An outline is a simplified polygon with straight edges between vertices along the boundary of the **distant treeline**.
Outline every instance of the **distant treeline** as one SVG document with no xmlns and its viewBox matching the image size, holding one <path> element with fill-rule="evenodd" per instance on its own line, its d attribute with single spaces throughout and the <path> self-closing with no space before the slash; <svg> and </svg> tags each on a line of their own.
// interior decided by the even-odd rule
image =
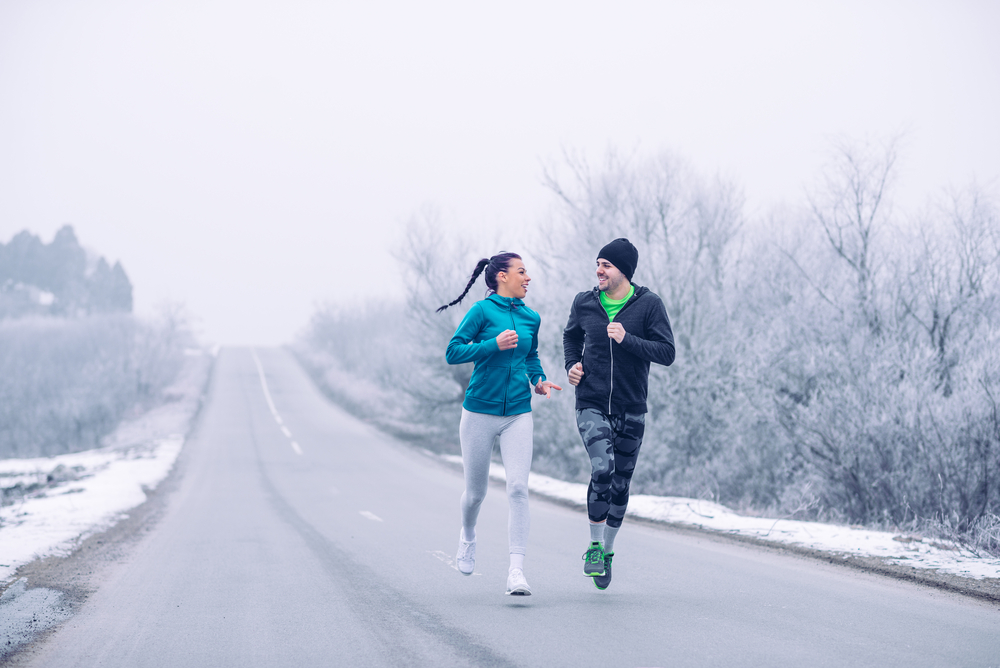
<svg viewBox="0 0 1000 668">
<path fill-rule="evenodd" d="M 8 244 L 0 243 L 0 319 L 33 315 L 53 315 L 76 316 L 113 313 L 129 313 L 132 309 L 132 285 L 119 261 L 112 266 L 102 257 L 90 256 L 79 243 L 72 227 L 67 224 L 57 232 L 52 242 L 46 245 L 40 238 L 26 231 L 19 232 Z"/>
<path fill-rule="evenodd" d="M 50 456 L 99 446 L 103 437 L 115 429 L 123 418 L 137 414 L 170 398 L 163 394 L 177 376 L 183 362 L 184 348 L 194 344 L 183 318 L 175 311 L 167 311 L 154 319 L 140 319 L 132 316 L 132 287 L 120 263 L 111 268 L 103 258 L 90 257 L 80 245 L 71 227 L 63 227 L 49 245 L 27 232 L 21 232 L 5 245 L 0 243 L 0 458 Z"/>
<path fill-rule="evenodd" d="M 745 213 L 741 193 L 731 181 L 705 178 L 671 156 L 621 158 L 612 154 L 598 168 L 572 156 L 545 175 L 556 205 L 535 236 L 507 249 L 524 253 L 533 281 L 526 301 L 541 314 L 540 355 L 551 379 L 564 381 L 561 335 L 574 293 L 594 286 L 595 252 L 614 237 L 626 236 L 640 249 L 635 281 L 663 297 L 674 329 L 678 356 L 672 368 L 652 367 L 646 435 L 633 482 L 634 492 L 709 498 L 746 512 L 926 531 L 962 538 L 975 547 L 1000 554 L 1000 221 L 995 200 L 976 187 L 938 197 L 920 211 L 903 216 L 890 205 L 897 160 L 893 145 L 839 145 L 803 204 L 751 218 Z M 320 309 L 296 347 L 300 358 L 330 394 L 376 423 L 438 450 L 456 450 L 460 407 L 471 369 L 444 363 L 444 349 L 464 311 L 482 292 L 481 282 L 462 308 L 433 312 L 461 291 L 476 260 L 501 249 L 445 233 L 430 215 L 416 217 L 397 253 L 408 295 L 404 303 Z M 575 427 L 571 387 L 552 401 L 535 400 L 535 471 L 582 482 L 589 476 L 589 462 Z"/>
</svg>

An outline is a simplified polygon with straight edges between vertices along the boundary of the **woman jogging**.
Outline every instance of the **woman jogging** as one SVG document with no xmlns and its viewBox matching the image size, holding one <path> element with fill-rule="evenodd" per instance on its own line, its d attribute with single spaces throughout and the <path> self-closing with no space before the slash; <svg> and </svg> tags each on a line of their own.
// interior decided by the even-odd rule
<svg viewBox="0 0 1000 668">
<path fill-rule="evenodd" d="M 461 574 L 472 575 L 475 565 L 476 524 L 480 508 L 487 492 L 489 467 L 494 441 L 498 437 L 505 471 L 509 510 L 509 544 L 510 562 L 506 595 L 530 595 L 531 591 L 522 572 L 529 528 L 528 477 L 532 456 L 531 386 L 537 394 L 549 397 L 551 390 L 562 390 L 559 386 L 546 380 L 537 353 L 540 316 L 523 303 L 530 279 L 519 255 L 505 252 L 479 261 L 462 295 L 438 311 L 461 302 L 481 273 L 485 272 L 488 297 L 475 303 L 464 318 L 447 346 L 446 359 L 449 364 L 476 363 L 464 400 L 460 428 L 460 436 L 466 487 L 461 499 L 462 527 L 456 560 Z"/>
</svg>

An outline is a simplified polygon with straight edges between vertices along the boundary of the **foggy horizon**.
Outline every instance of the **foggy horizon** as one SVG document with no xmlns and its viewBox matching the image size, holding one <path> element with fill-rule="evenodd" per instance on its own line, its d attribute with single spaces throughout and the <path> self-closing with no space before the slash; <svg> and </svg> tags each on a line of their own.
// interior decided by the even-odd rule
<svg viewBox="0 0 1000 668">
<path fill-rule="evenodd" d="M 883 142 L 900 136 L 895 211 L 913 215 L 942 192 L 976 183 L 995 195 L 1000 178 L 1000 46 L 993 37 L 1000 24 L 1000 8 L 987 2 L 796 5 L 776 2 L 750 9 L 737 3 L 642 5 L 611 9 L 595 4 L 510 5 L 498 10 L 456 4 L 329 7 L 302 3 L 274 5 L 225 2 L 148 6 L 108 1 L 84 5 L 16 2 L 0 6 L 0 243 L 25 229 L 49 243 L 58 228 L 70 223 L 84 246 L 113 263 L 119 260 L 133 283 L 136 313 L 148 314 L 165 301 L 181 302 L 200 323 L 206 342 L 265 345 L 289 342 L 306 325 L 319 303 L 332 302 L 351 308 L 370 296 L 403 295 L 391 250 L 407 220 L 427 207 L 437 208 L 447 228 L 479 236 L 488 255 L 495 239 L 530 256 L 533 228 L 547 216 L 554 199 L 541 183 L 545 166 L 559 167 L 565 150 L 600 164 L 607 150 L 642 156 L 668 151 L 704 175 L 720 174 L 743 188 L 751 221 L 780 206 L 800 207 L 838 140 Z"/>
</svg>

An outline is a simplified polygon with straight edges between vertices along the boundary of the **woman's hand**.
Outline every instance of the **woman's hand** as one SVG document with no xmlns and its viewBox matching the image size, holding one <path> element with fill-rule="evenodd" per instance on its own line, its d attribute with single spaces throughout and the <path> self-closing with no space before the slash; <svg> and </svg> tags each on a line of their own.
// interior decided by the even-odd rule
<svg viewBox="0 0 1000 668">
<path fill-rule="evenodd" d="M 502 331 L 496 338 L 497 344 L 500 351 L 508 350 L 517 347 L 518 336 L 515 330 L 508 330 L 510 329 Z"/>
<path fill-rule="evenodd" d="M 549 381 L 545 380 L 546 381 L 541 381 L 535 386 L 534 390 L 536 394 L 543 395 L 547 398 L 550 398 L 550 390 L 562 391 L 561 387 Z"/>
<path fill-rule="evenodd" d="M 570 368 L 568 372 L 568 378 L 571 385 L 578 386 L 584 374 L 582 363 L 578 362 Z"/>
</svg>

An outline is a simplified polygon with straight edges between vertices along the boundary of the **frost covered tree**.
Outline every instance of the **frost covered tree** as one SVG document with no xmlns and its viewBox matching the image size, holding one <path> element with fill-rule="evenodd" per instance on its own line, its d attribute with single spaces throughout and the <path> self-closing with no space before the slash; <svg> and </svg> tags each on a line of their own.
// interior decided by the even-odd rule
<svg viewBox="0 0 1000 668">
<path fill-rule="evenodd" d="M 633 484 L 635 492 L 712 498 L 744 511 L 941 531 L 1000 554 L 1000 238 L 996 200 L 975 187 L 936 203 L 916 218 L 895 213 L 891 202 L 897 161 L 895 143 L 839 143 L 803 208 L 776 208 L 766 217 L 747 218 L 739 188 L 724 179 L 705 177 L 671 154 L 623 156 L 612 151 L 597 165 L 571 153 L 544 171 L 544 183 L 555 198 L 535 236 L 517 242 L 534 278 L 529 304 L 542 315 L 539 352 L 549 377 L 563 380 L 562 332 L 574 294 L 595 286 L 596 251 L 613 238 L 627 236 L 640 250 L 634 283 L 647 286 L 663 297 L 674 331 L 678 357 L 671 368 L 651 368 L 646 436 Z M 446 365 L 443 351 L 465 309 L 433 312 L 463 289 L 483 241 L 444 232 L 434 212 L 423 212 L 412 220 L 396 252 L 408 297 L 394 312 L 383 359 L 355 368 L 359 378 L 378 378 L 394 419 L 455 450 L 457 417 L 471 369 Z M 590 467 L 575 427 L 572 390 L 535 404 L 535 472 L 584 481 Z M 342 342 L 330 347 L 351 350 L 353 344 Z"/>
</svg>

